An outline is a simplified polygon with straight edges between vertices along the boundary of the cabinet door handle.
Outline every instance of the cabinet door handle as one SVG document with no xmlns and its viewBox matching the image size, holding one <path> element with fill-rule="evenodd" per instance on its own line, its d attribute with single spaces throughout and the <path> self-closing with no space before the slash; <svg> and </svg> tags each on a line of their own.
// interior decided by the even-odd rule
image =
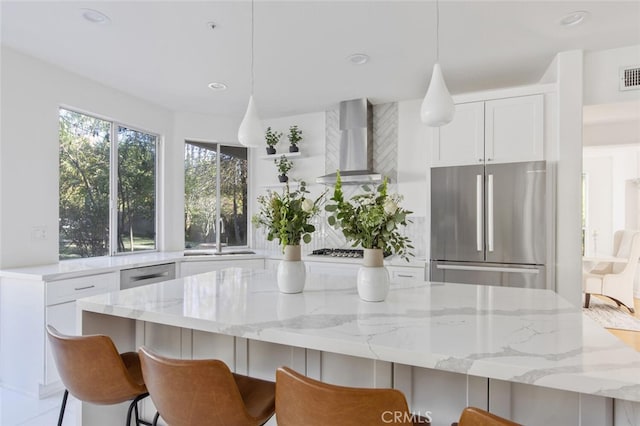
<svg viewBox="0 0 640 426">
<path fill-rule="evenodd" d="M 396 276 L 404 278 L 411 278 L 415 277 L 414 275 L 406 274 L 399 274 Z"/>
<path fill-rule="evenodd" d="M 493 159 L 491 158 L 487 158 L 487 161 L 493 161 Z"/>
<path fill-rule="evenodd" d="M 482 208 L 483 200 L 483 179 L 482 175 L 476 175 L 476 182 L 476 248 L 479 253 L 483 250 L 483 206 Z"/>
<path fill-rule="evenodd" d="M 86 289 L 90 289 L 95 287 L 95 285 L 89 285 L 91 286 L 79 287 L 75 288 L 75 291 L 86 290 Z"/>
<path fill-rule="evenodd" d="M 494 252 L 494 178 L 493 174 L 488 174 L 487 205 L 487 230 L 488 248 L 489 252 Z"/>
</svg>

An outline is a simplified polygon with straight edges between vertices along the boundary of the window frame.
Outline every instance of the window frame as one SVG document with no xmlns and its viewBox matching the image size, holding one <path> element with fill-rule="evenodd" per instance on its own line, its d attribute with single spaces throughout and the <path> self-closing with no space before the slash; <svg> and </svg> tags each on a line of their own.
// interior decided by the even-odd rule
<svg viewBox="0 0 640 426">
<path fill-rule="evenodd" d="M 158 252 L 160 239 L 159 230 L 159 225 L 161 217 L 159 209 L 160 203 L 161 168 L 160 170 L 163 142 L 163 138 L 159 133 L 147 130 L 137 126 L 129 125 L 113 118 L 61 104 L 58 107 L 58 121 L 60 116 L 60 110 L 63 109 L 70 112 L 87 116 L 110 123 L 109 182 L 109 239 L 108 256 L 124 256 L 142 253 L 149 253 Z M 119 147 L 118 134 L 119 127 L 129 130 L 147 134 L 155 137 L 154 186 L 154 249 L 149 249 L 132 251 L 118 252 L 118 151 Z"/>
<path fill-rule="evenodd" d="M 247 191 L 247 202 L 246 233 L 246 245 L 222 246 L 221 241 L 221 232 L 216 232 L 215 250 L 217 253 L 217 247 L 221 248 L 220 253 L 224 253 L 225 248 L 229 250 L 238 249 L 246 249 L 250 248 L 251 219 L 250 202 L 251 195 L 250 174 L 251 152 L 249 148 L 234 144 L 215 141 L 210 141 L 191 138 L 184 140 L 183 149 L 182 151 L 184 156 L 187 144 L 196 145 L 210 145 L 216 154 L 216 170 L 220 170 L 221 147 L 225 147 L 242 148 L 246 149 L 247 157 L 247 179 L 246 183 Z M 216 173 L 216 216 L 215 223 L 219 224 L 222 218 L 221 211 L 221 185 L 220 174 Z M 183 250 L 186 252 L 201 252 L 203 249 L 186 248 L 186 231 L 183 238 Z M 185 170 L 183 169 L 183 178 L 185 175 Z M 185 227 L 185 222 L 183 221 L 183 230 Z"/>
</svg>

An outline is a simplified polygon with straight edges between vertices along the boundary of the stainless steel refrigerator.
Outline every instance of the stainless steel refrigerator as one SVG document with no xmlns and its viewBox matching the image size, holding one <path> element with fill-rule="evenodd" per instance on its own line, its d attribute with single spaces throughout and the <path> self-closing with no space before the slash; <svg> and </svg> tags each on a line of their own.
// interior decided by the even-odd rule
<svg viewBox="0 0 640 426">
<path fill-rule="evenodd" d="M 431 222 L 430 281 L 535 288 L 546 288 L 545 264 L 546 260 L 546 162 L 532 162 L 431 168 Z"/>
</svg>

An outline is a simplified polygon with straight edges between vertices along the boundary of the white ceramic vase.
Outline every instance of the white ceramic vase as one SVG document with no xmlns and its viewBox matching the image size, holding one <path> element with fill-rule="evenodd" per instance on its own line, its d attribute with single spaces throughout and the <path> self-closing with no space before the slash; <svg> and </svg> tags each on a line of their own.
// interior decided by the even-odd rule
<svg viewBox="0 0 640 426">
<path fill-rule="evenodd" d="M 301 259 L 301 245 L 286 245 L 284 253 L 284 259 L 279 263 L 277 271 L 277 282 L 280 292 L 289 294 L 302 292 L 305 284 L 305 279 L 306 275 L 304 262 Z"/>
<path fill-rule="evenodd" d="M 372 302 L 379 302 L 385 300 L 389 291 L 390 283 L 389 274 L 383 263 L 383 253 L 381 249 L 364 249 L 364 255 L 363 264 L 358 271 L 357 278 L 357 288 L 360 298 L 365 301 Z"/>
</svg>

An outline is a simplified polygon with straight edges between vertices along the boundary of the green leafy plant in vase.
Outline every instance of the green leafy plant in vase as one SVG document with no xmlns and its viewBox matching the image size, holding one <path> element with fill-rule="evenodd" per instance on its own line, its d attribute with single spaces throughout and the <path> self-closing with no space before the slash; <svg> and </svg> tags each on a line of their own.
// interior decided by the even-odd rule
<svg viewBox="0 0 640 426">
<path fill-rule="evenodd" d="M 385 177 L 381 184 L 373 188 L 368 185 L 363 186 L 364 193 L 353 196 L 350 200 L 345 200 L 339 171 L 330 204 L 325 205 L 325 210 L 331 214 L 328 218 L 328 223 L 341 231 L 347 240 L 354 247 L 361 246 L 364 250 L 363 267 L 359 269 L 357 281 L 359 294 L 362 299 L 368 301 L 381 301 L 385 299 L 389 289 L 389 276 L 383 262 L 384 253 L 395 254 L 408 261 L 409 256 L 414 256 L 410 251 L 413 247 L 410 240 L 400 232 L 400 228 L 406 226 L 409 221 L 406 217 L 413 212 L 400 208 L 401 194 L 388 194 L 388 182 Z"/>
<path fill-rule="evenodd" d="M 310 198 L 305 182 L 300 182 L 299 189 L 291 191 L 288 182 L 281 194 L 270 190 L 264 195 L 258 197 L 259 212 L 252 217 L 252 223 L 257 227 L 265 227 L 267 232 L 266 239 L 271 241 L 277 238 L 282 248 L 285 257 L 278 266 L 277 279 L 279 290 L 284 293 L 297 293 L 303 290 L 305 277 L 305 268 L 301 258 L 301 242 L 310 243 L 315 228 L 311 221 L 319 213 L 325 192 L 315 199 Z"/>
<path fill-rule="evenodd" d="M 292 125 L 289 129 L 288 139 L 290 143 L 289 152 L 299 152 L 298 144 L 302 139 L 302 132 L 297 125 Z"/>
<path fill-rule="evenodd" d="M 269 126 L 265 133 L 265 141 L 267 145 L 266 151 L 268 155 L 272 155 L 276 153 L 275 145 L 278 144 L 283 134 L 282 132 L 273 131 Z"/>
</svg>

